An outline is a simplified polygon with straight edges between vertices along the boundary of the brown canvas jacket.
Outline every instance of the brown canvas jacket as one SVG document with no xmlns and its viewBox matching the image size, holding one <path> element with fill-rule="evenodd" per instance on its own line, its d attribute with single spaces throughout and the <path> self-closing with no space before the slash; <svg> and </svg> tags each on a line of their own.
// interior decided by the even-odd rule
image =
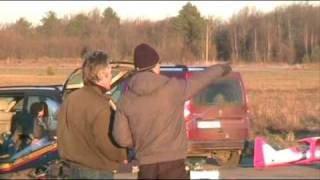
<svg viewBox="0 0 320 180">
<path fill-rule="evenodd" d="M 112 142 L 110 137 L 111 133 L 109 133 L 110 119 L 110 109 L 108 101 L 109 100 L 98 86 L 92 85 L 90 86 L 86 86 L 70 94 L 63 103 L 58 115 L 58 128 L 57 132 L 58 142 L 58 151 L 62 159 L 90 168 L 101 170 L 114 170 L 118 168 L 119 162 L 122 162 L 125 158 L 126 151 L 124 149 L 116 147 Z"/>
</svg>

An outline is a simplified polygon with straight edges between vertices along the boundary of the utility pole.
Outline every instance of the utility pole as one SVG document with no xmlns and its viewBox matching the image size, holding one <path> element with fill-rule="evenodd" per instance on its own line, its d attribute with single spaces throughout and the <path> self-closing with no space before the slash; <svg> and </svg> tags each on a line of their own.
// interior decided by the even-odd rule
<svg viewBox="0 0 320 180">
<path fill-rule="evenodd" d="M 208 22 L 207 20 L 206 33 L 206 54 L 205 58 L 206 60 L 206 64 L 208 64 L 208 51 L 209 47 L 208 49 L 209 42 L 208 44 L 209 40 L 209 36 L 208 38 L 209 34 L 209 31 L 208 33 L 209 29 L 208 26 Z"/>
</svg>

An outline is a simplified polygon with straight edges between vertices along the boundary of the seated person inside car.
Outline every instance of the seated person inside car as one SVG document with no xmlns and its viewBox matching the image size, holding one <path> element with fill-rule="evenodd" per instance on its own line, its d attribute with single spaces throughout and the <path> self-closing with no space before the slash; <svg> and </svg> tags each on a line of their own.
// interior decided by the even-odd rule
<svg viewBox="0 0 320 180">
<path fill-rule="evenodd" d="M 34 125 L 34 131 L 32 136 L 31 134 L 32 142 L 33 143 L 34 143 L 38 142 L 41 138 L 46 137 L 50 137 L 50 133 L 48 123 L 48 107 L 46 103 L 44 102 L 37 102 L 33 104 L 32 104 L 30 109 L 32 117 L 33 117 Z"/>
<path fill-rule="evenodd" d="M 15 117 L 13 135 L 13 139 L 15 146 L 16 151 L 19 151 L 23 149 L 29 145 L 38 142 L 41 138 L 50 136 L 47 119 L 48 121 L 48 107 L 46 103 L 44 102 L 36 102 L 31 105 L 30 109 L 30 113 L 24 112 L 18 113 Z"/>
</svg>

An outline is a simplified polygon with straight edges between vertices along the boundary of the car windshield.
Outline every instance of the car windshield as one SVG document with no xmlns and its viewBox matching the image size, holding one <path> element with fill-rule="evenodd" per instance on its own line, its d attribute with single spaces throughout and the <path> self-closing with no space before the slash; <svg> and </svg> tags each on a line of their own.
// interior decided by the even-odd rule
<svg viewBox="0 0 320 180">
<path fill-rule="evenodd" d="M 210 86 L 202 91 L 197 95 L 194 98 L 194 100 L 195 104 L 202 105 L 217 105 L 221 106 L 228 105 L 239 105 L 243 104 L 243 100 L 242 96 L 240 83 L 235 79 L 228 77 L 230 78 L 223 78 L 210 85 Z"/>
<path fill-rule="evenodd" d="M 126 86 L 127 82 L 127 80 L 125 80 L 123 81 L 112 88 L 110 92 L 111 96 L 111 99 L 115 102 L 117 103 L 121 98 L 125 91 Z"/>
<path fill-rule="evenodd" d="M 83 70 L 81 70 L 77 71 L 75 74 L 74 73 L 71 77 L 68 82 L 68 89 L 77 88 L 79 88 L 83 86 L 82 71 Z M 116 69 L 112 69 L 112 77 L 115 77 L 118 73 L 119 75 L 120 70 Z"/>
</svg>

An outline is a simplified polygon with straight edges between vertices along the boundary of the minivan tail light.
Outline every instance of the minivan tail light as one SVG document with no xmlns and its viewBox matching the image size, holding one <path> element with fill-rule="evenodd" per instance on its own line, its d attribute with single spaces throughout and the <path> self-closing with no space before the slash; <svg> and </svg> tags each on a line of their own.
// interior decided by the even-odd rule
<svg viewBox="0 0 320 180">
<path fill-rule="evenodd" d="M 189 100 L 185 102 L 184 107 L 184 117 L 185 121 L 186 121 L 190 120 L 191 114 L 192 113 L 191 110 L 191 104 L 190 100 Z"/>
<path fill-rule="evenodd" d="M 185 75 L 185 79 L 187 79 L 191 78 L 192 75 L 191 72 L 186 72 Z"/>
<path fill-rule="evenodd" d="M 248 107 L 249 101 L 248 95 L 245 96 L 246 100 L 246 109 L 247 113 L 250 113 L 250 111 Z"/>
</svg>

